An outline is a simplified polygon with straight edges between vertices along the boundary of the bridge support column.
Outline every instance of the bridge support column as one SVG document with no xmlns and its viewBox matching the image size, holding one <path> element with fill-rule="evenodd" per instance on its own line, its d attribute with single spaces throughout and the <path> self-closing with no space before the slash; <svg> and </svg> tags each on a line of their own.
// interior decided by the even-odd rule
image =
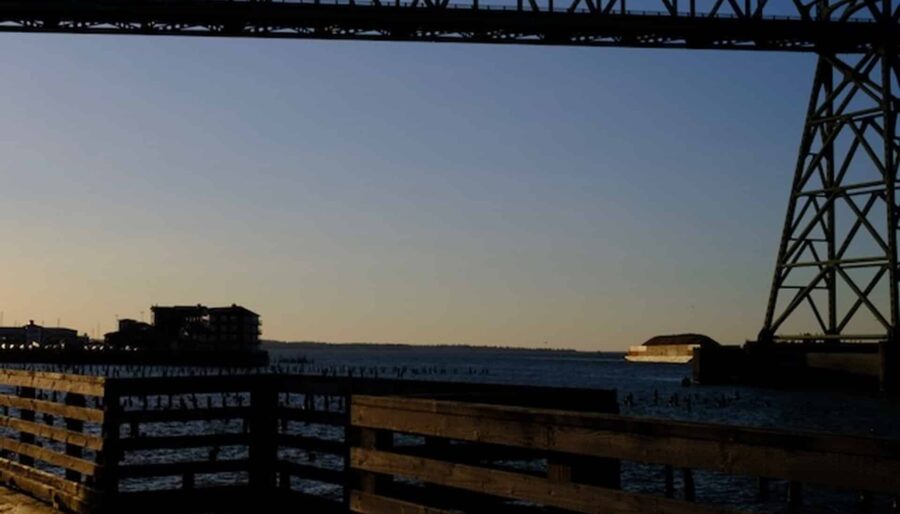
<svg viewBox="0 0 900 514">
<path fill-rule="evenodd" d="M 896 120 L 900 102 L 900 70 L 894 42 L 886 41 L 885 46 L 855 57 L 820 52 L 778 253 L 760 344 L 799 340 L 838 343 L 852 341 L 883 342 L 884 380 L 889 381 L 899 340 L 893 336 L 898 326 L 898 286 L 897 245 L 898 211 L 896 187 L 900 149 Z M 890 18 L 891 3 L 886 0 L 884 8 Z"/>
<path fill-rule="evenodd" d="M 896 342 L 882 341 L 879 346 L 880 375 L 879 380 L 880 386 L 882 391 L 890 394 L 896 394 L 900 393 L 900 353 Z"/>
</svg>

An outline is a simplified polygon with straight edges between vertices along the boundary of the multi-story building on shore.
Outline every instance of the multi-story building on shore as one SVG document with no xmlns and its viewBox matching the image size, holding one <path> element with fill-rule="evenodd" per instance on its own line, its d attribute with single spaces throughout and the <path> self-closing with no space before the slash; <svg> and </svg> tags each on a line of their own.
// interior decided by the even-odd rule
<svg viewBox="0 0 900 514">
<path fill-rule="evenodd" d="M 188 306 L 153 306 L 151 310 L 153 315 L 152 325 L 125 318 L 119 321 L 119 330 L 104 336 L 108 345 L 116 349 L 206 351 L 225 350 L 230 351 L 257 350 L 259 346 L 260 326 L 259 315 L 241 306 L 234 304 L 229 307 L 218 307 L 210 308 L 202 305 Z"/>
</svg>

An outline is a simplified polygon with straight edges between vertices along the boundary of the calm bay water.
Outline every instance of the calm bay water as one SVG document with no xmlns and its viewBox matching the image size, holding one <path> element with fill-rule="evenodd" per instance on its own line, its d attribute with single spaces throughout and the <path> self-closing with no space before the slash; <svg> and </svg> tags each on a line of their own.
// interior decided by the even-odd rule
<svg viewBox="0 0 900 514">
<path fill-rule="evenodd" d="M 884 398 L 876 394 L 830 391 L 793 391 L 741 386 L 682 386 L 683 379 L 692 375 L 690 365 L 627 363 L 621 354 L 610 354 L 448 347 L 380 346 L 372 345 L 313 345 L 301 344 L 294 347 L 280 346 L 270 352 L 274 365 L 303 356 L 310 360 L 310 369 L 333 369 L 348 365 L 369 373 L 380 369 L 384 376 L 395 376 L 396 370 L 406 368 L 405 378 L 472 381 L 530 385 L 608 389 L 617 389 L 622 414 L 704 421 L 753 426 L 805 429 L 849 434 L 900 437 L 900 401 Z"/>
</svg>

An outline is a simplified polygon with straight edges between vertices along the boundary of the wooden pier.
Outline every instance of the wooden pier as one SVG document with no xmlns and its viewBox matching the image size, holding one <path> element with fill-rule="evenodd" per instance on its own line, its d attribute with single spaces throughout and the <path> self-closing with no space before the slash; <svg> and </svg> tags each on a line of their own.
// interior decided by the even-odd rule
<svg viewBox="0 0 900 514">
<path fill-rule="evenodd" d="M 785 506 L 801 511 L 806 484 L 848 490 L 869 501 L 888 502 L 900 494 L 900 441 L 618 416 L 615 392 L 607 391 L 273 374 L 160 378 L 110 378 L 5 370 L 0 371 L 0 483 L 64 510 L 80 514 L 97 513 L 306 511 L 319 513 L 404 514 L 497 513 L 639 513 L 704 514 L 741 512 L 734 506 L 710 502 L 699 493 L 705 475 L 755 477 L 760 498 L 775 493 L 774 483 L 785 485 Z M 639 485 L 621 467 L 635 462 L 659 471 Z"/>
</svg>

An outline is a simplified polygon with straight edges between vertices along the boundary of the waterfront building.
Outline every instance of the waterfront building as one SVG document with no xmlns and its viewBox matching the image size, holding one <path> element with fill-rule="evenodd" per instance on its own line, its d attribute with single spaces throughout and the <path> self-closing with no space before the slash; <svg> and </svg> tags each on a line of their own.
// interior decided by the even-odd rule
<svg viewBox="0 0 900 514">
<path fill-rule="evenodd" d="M 9 349 L 31 349 L 35 348 L 50 349 L 70 349 L 83 347 L 87 342 L 87 336 L 79 336 L 77 330 L 59 327 L 52 328 L 35 324 L 33 320 L 23 327 L 0 327 L 0 350 Z"/>
<path fill-rule="evenodd" d="M 221 350 L 257 350 L 259 346 L 260 326 L 259 315 L 244 307 L 234 304 L 228 307 L 216 307 L 210 308 L 200 304 L 189 306 L 152 306 L 151 311 L 153 316 L 152 325 L 129 319 L 119 321 L 119 331 L 107 334 L 105 338 L 107 345 L 119 349 L 208 351 Z"/>
</svg>

